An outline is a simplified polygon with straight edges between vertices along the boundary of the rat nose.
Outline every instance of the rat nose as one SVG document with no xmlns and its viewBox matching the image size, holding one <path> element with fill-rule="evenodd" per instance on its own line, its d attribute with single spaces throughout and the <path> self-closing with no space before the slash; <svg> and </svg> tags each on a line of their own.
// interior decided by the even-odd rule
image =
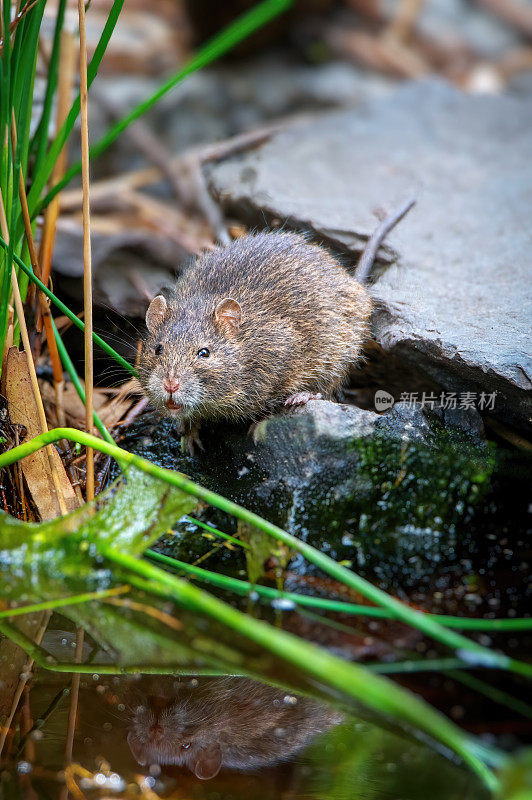
<svg viewBox="0 0 532 800">
<path fill-rule="evenodd" d="M 179 384 L 178 380 L 166 378 L 163 383 L 164 390 L 171 394 L 177 392 L 179 388 Z"/>
<path fill-rule="evenodd" d="M 160 723 L 158 722 L 157 722 L 150 725 L 149 730 L 150 735 L 156 738 L 158 738 L 162 735 L 163 731 L 163 729 Z"/>
</svg>

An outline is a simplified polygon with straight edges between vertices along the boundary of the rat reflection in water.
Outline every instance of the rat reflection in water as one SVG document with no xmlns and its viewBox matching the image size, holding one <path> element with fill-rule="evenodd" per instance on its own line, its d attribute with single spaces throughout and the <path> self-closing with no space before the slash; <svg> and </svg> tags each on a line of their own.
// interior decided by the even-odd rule
<svg viewBox="0 0 532 800">
<path fill-rule="evenodd" d="M 185 765 L 199 778 L 205 780 L 214 778 L 222 768 L 244 771 L 272 765 L 289 760 L 315 737 L 342 721 L 341 714 L 325 705 L 245 678 L 222 677 L 216 678 L 184 679 L 180 681 L 154 680 L 149 693 L 134 710 L 133 719 L 127 738 L 132 754 L 141 765 Z"/>
</svg>

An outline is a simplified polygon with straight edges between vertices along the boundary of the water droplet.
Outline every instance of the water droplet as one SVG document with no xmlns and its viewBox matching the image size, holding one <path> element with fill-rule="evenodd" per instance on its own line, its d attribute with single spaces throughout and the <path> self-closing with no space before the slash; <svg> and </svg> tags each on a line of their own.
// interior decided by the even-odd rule
<svg viewBox="0 0 532 800">
<path fill-rule="evenodd" d="M 471 666 L 481 666 L 495 668 L 503 668 L 508 669 L 510 659 L 496 652 L 490 652 L 459 649 L 456 654 L 459 658 Z"/>
<path fill-rule="evenodd" d="M 284 699 L 283 697 L 283 702 L 288 705 L 296 705 L 298 701 L 297 699 L 298 698 L 293 695 L 285 695 Z"/>
<path fill-rule="evenodd" d="M 119 774 L 115 773 L 112 773 L 109 778 L 109 783 L 111 787 L 115 790 L 123 790 L 125 787 L 125 783 Z"/>
<path fill-rule="evenodd" d="M 274 609 L 281 610 L 292 610 L 296 608 L 296 604 L 288 598 L 281 597 L 275 599 L 271 601 L 271 605 Z"/>
</svg>

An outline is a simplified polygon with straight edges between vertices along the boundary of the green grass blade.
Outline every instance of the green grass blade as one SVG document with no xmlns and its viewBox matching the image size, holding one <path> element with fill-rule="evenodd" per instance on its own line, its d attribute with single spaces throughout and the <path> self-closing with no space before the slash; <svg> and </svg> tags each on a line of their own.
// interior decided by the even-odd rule
<svg viewBox="0 0 532 800">
<path fill-rule="evenodd" d="M 181 473 L 160 467 L 138 456 L 84 432 L 69 428 L 56 428 L 40 435 L 0 455 L 0 469 L 34 452 L 45 445 L 64 438 L 95 449 L 110 455 L 120 463 L 133 465 L 147 474 L 157 477 L 169 484 L 255 527 L 301 554 L 309 561 L 340 582 L 360 593 L 372 602 L 389 610 L 400 620 L 455 651 L 460 658 L 471 666 L 477 665 L 508 670 L 532 678 L 532 665 L 510 657 L 503 653 L 491 650 L 454 631 L 442 626 L 423 612 L 411 608 L 396 598 L 391 596 L 356 573 L 339 564 L 324 553 L 255 514 L 218 494 L 196 484 Z"/>
<path fill-rule="evenodd" d="M 13 78 L 15 88 L 13 99 L 17 137 L 17 148 L 13 171 L 13 181 L 14 201 L 12 211 L 12 221 L 10 229 L 15 252 L 20 252 L 20 242 L 16 232 L 23 227 L 19 195 L 18 191 L 20 167 L 25 174 L 26 169 L 33 98 L 33 90 L 36 70 L 39 36 L 46 0 L 41 0 L 26 16 L 23 21 L 24 25 L 23 29 L 17 28 L 17 50 L 13 52 L 15 67 Z M 21 291 L 22 299 L 25 300 L 25 293 Z M 18 47 L 23 37 L 23 45 Z"/>
<path fill-rule="evenodd" d="M 48 140 L 48 134 L 54 97 L 58 81 L 58 71 L 60 52 L 60 43 L 64 20 L 67 0 L 60 0 L 58 5 L 51 56 L 49 63 L 45 95 L 41 117 L 33 138 L 32 148 L 35 152 L 34 174 L 39 174 L 46 151 Z"/>
<path fill-rule="evenodd" d="M 184 520 L 197 526 L 217 537 L 221 538 L 235 545 L 246 549 L 250 549 L 250 545 L 243 541 L 230 535 L 225 533 L 214 527 L 194 518 L 187 515 Z"/>
<path fill-rule="evenodd" d="M 8 608 L 4 610 L 0 610 L 0 620 L 17 616 L 38 612 L 44 610 L 61 609 L 73 605 L 80 604 L 115 596 L 124 592 L 118 591 L 116 587 L 110 589 L 100 590 L 73 595 L 58 599 L 29 604 L 24 606 L 17 606 Z"/>
<path fill-rule="evenodd" d="M 358 604 L 280 590 L 272 587 L 255 584 L 195 566 L 150 549 L 145 553 L 148 557 L 173 569 L 181 571 L 209 584 L 244 596 L 254 592 L 268 600 L 288 600 L 297 605 L 316 608 L 327 611 L 386 619 L 396 619 L 393 613 L 381 607 Z M 452 628 L 495 632 L 532 630 L 532 618 L 480 619 L 425 613 L 440 624 Z M 193 523 L 200 524 L 197 520 L 191 519 Z"/>
<path fill-rule="evenodd" d="M 9 34 L 4 33 L 4 37 L 2 56 L 5 83 L 3 88 L 2 97 L 2 102 L 6 107 L 2 109 L 3 113 L 2 123 L 10 117 L 6 110 L 11 107 L 10 98 L 10 85 L 11 63 L 11 38 Z M 2 2 L 3 24 L 3 32 L 10 32 L 11 16 L 11 2 Z"/>
<path fill-rule="evenodd" d="M 475 676 L 467 673 L 457 672 L 453 670 L 448 673 L 450 677 L 487 697 L 492 701 L 509 708 L 515 712 L 529 719 L 532 719 L 532 706 L 519 698 L 517 698 L 505 691 L 489 684 Z"/>
<path fill-rule="evenodd" d="M 52 325 L 56 342 L 61 360 L 84 406 L 86 402 L 86 395 L 74 365 L 66 349 L 52 317 Z M 93 417 L 94 423 L 104 440 L 110 443 L 114 443 L 114 440 L 102 422 L 96 411 L 93 410 Z"/>
<path fill-rule="evenodd" d="M 32 38 L 29 44 L 29 48 L 34 50 L 35 56 L 30 75 L 30 79 L 27 84 L 27 102 L 25 116 L 25 124 L 23 129 L 19 133 L 19 137 L 22 138 L 22 150 L 21 161 L 25 178 L 28 173 L 28 161 L 30 138 L 30 131 L 36 72 L 37 66 L 38 46 L 41 26 L 47 0 L 43 0 L 42 4 L 33 9 L 34 16 Z"/>
<path fill-rule="evenodd" d="M 8 33 L 4 37 L 3 49 L 1 57 L 2 70 L 0 92 L 0 190 L 2 194 L 6 216 L 9 221 L 10 214 L 12 187 L 12 175 L 11 148 L 9 144 L 8 134 L 11 117 L 12 78 L 11 43 L 11 38 L 9 34 L 11 19 L 11 2 L 3 2 L 1 10 L 2 14 L 3 30 Z M 8 309 L 12 260 L 9 249 L 0 260 L 0 346 L 2 354 L 7 331 L 8 319 Z"/>
</svg>

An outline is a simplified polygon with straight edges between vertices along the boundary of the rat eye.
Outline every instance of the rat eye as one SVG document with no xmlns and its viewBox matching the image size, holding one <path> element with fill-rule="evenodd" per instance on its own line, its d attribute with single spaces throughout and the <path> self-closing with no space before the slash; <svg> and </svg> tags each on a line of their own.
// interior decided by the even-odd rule
<svg viewBox="0 0 532 800">
<path fill-rule="evenodd" d="M 183 743 L 181 746 L 182 749 L 186 750 L 190 748 L 191 744 L 190 742 L 186 742 L 188 743 Z"/>
<path fill-rule="evenodd" d="M 161 355 L 163 351 L 163 346 L 160 342 L 159 344 L 155 346 L 154 351 L 155 355 Z"/>
<path fill-rule="evenodd" d="M 199 358 L 208 358 L 210 354 L 210 352 L 207 348 L 203 348 L 199 350 L 197 354 Z"/>
</svg>

